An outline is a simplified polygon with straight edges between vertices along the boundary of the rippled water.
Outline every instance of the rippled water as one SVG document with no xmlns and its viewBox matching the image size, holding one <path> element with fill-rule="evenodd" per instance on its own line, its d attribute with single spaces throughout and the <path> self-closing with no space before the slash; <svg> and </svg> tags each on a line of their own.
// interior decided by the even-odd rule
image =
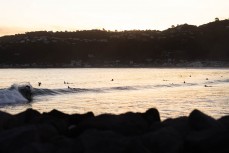
<svg viewBox="0 0 229 153">
<path fill-rule="evenodd" d="M 175 117 L 189 114 L 195 108 L 200 110 L 216 118 L 229 114 L 229 69 L 171 69 L 149 68 L 107 68 L 102 69 L 94 68 L 88 69 L 0 69 L 0 110 L 15 114 L 29 108 L 38 109 L 41 113 L 55 109 L 68 113 L 84 113 L 92 110 L 95 114 L 108 113 L 113 113 L 118 114 L 129 111 L 138 112 L 143 112 L 149 108 L 156 107 L 160 112 L 162 118 Z M 23 82 L 30 83 L 33 88 L 33 101 L 29 103 L 14 97 L 16 95 L 9 88 L 14 84 L 19 84 Z M 43 83 L 39 87 L 38 82 Z M 69 83 L 64 85 L 64 82 Z"/>
</svg>

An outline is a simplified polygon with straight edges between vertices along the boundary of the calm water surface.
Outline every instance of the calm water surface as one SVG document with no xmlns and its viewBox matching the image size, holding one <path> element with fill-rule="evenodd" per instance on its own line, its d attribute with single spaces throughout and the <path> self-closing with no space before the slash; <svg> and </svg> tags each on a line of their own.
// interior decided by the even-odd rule
<svg viewBox="0 0 229 153">
<path fill-rule="evenodd" d="M 198 109 L 216 118 L 229 114 L 229 69 L 180 69 L 134 68 L 106 68 L 102 69 L 94 68 L 88 69 L 0 69 L 0 110 L 14 114 L 23 111 L 28 108 L 38 109 L 41 112 L 46 112 L 55 109 L 68 113 L 84 113 L 92 110 L 96 115 L 103 113 L 111 113 L 120 114 L 128 111 L 139 112 L 143 112 L 150 108 L 154 107 L 158 109 L 163 119 L 170 117 L 175 117 L 189 114 L 194 109 Z M 34 100 L 30 103 L 9 89 L 12 85 L 16 86 L 21 83 L 30 84 L 33 88 Z M 38 82 L 43 83 L 38 87 Z"/>
</svg>

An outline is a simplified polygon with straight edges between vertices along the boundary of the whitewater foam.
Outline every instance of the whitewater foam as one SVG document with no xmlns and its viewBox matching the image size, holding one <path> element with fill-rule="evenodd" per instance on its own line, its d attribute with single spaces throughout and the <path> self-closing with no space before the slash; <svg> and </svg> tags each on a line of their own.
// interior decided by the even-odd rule
<svg viewBox="0 0 229 153">
<path fill-rule="evenodd" d="M 0 90 L 0 104 L 10 104 L 25 103 L 29 101 L 16 89 L 4 89 Z"/>
<path fill-rule="evenodd" d="M 25 82 L 27 83 L 20 83 L 11 85 L 11 87 L 6 89 L 0 89 L 0 104 L 11 104 L 26 103 L 30 101 L 25 97 L 21 91 L 21 89 L 23 89 L 27 87 L 29 87 L 29 91 L 30 89 L 32 93 L 32 89 L 33 89 L 31 85 L 30 84 L 30 83 Z"/>
</svg>

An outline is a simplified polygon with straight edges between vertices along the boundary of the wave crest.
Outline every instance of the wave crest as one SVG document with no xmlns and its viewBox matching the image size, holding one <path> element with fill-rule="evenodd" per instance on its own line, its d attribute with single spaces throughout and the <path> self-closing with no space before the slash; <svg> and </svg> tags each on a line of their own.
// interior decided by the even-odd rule
<svg viewBox="0 0 229 153">
<path fill-rule="evenodd" d="M 27 82 L 23 83 L 25 82 L 11 85 L 11 87 L 6 89 L 0 89 L 0 104 L 11 104 L 26 103 L 32 100 L 32 94 L 33 88 L 30 84 L 30 83 Z"/>
</svg>

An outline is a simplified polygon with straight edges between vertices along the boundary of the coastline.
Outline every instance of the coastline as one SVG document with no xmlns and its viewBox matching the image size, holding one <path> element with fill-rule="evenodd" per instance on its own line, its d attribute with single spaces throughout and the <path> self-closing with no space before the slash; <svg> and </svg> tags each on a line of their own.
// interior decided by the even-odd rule
<svg viewBox="0 0 229 153">
<path fill-rule="evenodd" d="M 106 65 L 102 64 L 94 63 L 83 63 L 79 65 L 72 64 L 67 63 L 57 64 L 59 63 L 53 64 L 42 64 L 44 65 L 36 64 L 0 64 L 0 69 L 6 68 L 229 68 L 229 62 L 227 61 L 208 61 L 199 60 L 195 61 L 181 61 L 174 63 L 167 62 L 157 63 L 141 63 L 129 64 L 123 63 Z"/>
<path fill-rule="evenodd" d="M 227 152 L 229 148 L 228 144 L 229 140 L 229 116 L 224 116 L 217 120 L 209 116 L 198 110 L 194 110 L 187 116 L 182 116 L 175 118 L 171 118 L 161 121 L 159 112 L 156 108 L 151 108 L 142 113 L 127 112 L 123 114 L 116 115 L 110 114 L 103 114 L 96 116 L 91 112 L 83 114 L 75 114 L 69 115 L 56 110 L 45 113 L 40 113 L 36 110 L 30 109 L 15 115 L 12 115 L 4 112 L 0 112 L 0 136 L 1 152 L 18 152 L 70 152 L 111 152 L 109 153 L 126 152 L 144 153 L 155 152 L 170 152 L 174 153 L 193 152 Z"/>
</svg>

